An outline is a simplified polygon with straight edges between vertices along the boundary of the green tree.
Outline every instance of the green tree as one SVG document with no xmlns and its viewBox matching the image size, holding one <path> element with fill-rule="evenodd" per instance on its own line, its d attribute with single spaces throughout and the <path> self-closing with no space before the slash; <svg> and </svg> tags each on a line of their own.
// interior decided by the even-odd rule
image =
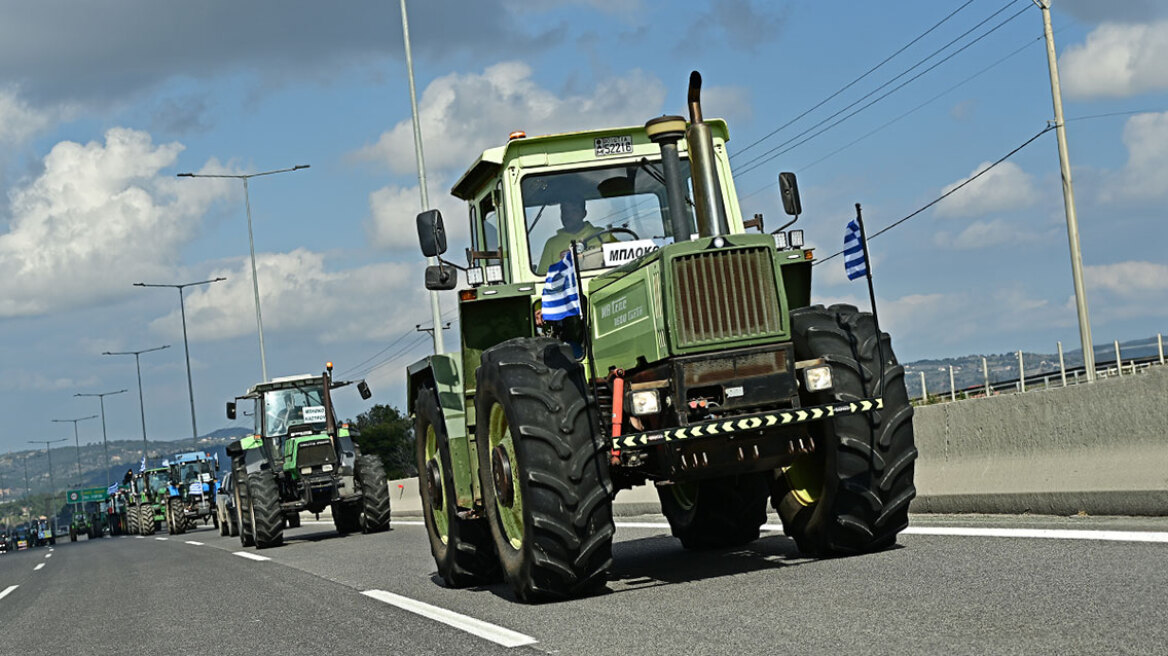
<svg viewBox="0 0 1168 656">
<path fill-rule="evenodd" d="M 411 477 L 417 475 L 413 429 L 413 425 L 409 417 L 393 406 L 377 404 L 368 411 L 359 415 L 353 423 L 360 432 L 359 443 L 363 453 L 375 454 L 380 458 L 390 479 Z"/>
</svg>

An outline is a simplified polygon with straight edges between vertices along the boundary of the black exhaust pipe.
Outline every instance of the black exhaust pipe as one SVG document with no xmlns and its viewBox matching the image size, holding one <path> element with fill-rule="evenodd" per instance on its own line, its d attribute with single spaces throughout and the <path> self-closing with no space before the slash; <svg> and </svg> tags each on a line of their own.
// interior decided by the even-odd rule
<svg viewBox="0 0 1168 656">
<path fill-rule="evenodd" d="M 698 232 L 700 236 L 707 237 L 727 234 L 729 230 L 724 204 L 716 168 L 712 135 L 709 126 L 703 122 L 700 102 L 701 76 L 698 71 L 692 71 L 690 78 L 688 96 L 690 123 L 686 133 L 693 186 Z"/>
<path fill-rule="evenodd" d="M 685 136 L 686 124 L 685 118 L 680 116 L 663 116 L 649 120 L 644 126 L 649 139 L 660 146 L 662 155 L 662 165 L 666 188 L 671 231 L 675 243 L 688 241 L 693 231 L 693 227 L 686 202 L 686 194 L 678 150 L 678 142 Z"/>
</svg>

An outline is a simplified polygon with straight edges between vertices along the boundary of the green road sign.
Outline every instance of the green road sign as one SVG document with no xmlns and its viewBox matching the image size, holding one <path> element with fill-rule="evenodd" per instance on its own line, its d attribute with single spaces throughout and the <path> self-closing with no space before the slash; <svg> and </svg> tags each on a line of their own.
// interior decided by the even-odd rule
<svg viewBox="0 0 1168 656">
<path fill-rule="evenodd" d="M 92 488 L 73 490 L 68 490 L 67 495 L 67 503 L 74 503 L 101 502 L 108 498 L 106 488 L 99 488 Z"/>
</svg>

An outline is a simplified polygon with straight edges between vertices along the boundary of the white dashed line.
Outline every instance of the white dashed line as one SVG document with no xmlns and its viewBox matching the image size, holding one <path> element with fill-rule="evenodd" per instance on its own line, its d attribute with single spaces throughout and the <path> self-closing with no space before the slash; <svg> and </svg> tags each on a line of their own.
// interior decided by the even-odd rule
<svg viewBox="0 0 1168 656">
<path fill-rule="evenodd" d="M 381 590 L 367 590 L 361 594 L 416 614 L 448 625 L 509 648 L 537 643 L 535 638 L 471 617 L 443 608 Z"/>
<path fill-rule="evenodd" d="M 45 565 L 46 564 L 43 563 L 39 564 L 34 567 L 34 571 L 37 571 L 45 567 Z"/>
<path fill-rule="evenodd" d="M 45 557 L 46 559 L 51 557 L 52 555 L 53 554 L 49 553 L 45 555 Z"/>
<path fill-rule="evenodd" d="M 0 599 L 2 599 L 11 593 L 19 587 L 19 585 L 12 585 L 0 592 Z"/>
<path fill-rule="evenodd" d="M 268 557 L 259 555 L 248 552 L 238 551 L 233 553 L 238 556 L 257 561 L 265 561 L 272 560 Z"/>
<path fill-rule="evenodd" d="M 161 541 L 166 541 L 169 539 L 165 537 L 157 537 L 154 539 Z"/>
<path fill-rule="evenodd" d="M 137 536 L 133 536 L 137 539 L 144 539 L 144 536 L 138 535 Z"/>
<path fill-rule="evenodd" d="M 186 541 L 186 544 L 189 544 L 197 546 L 204 546 L 204 543 L 195 541 Z"/>
</svg>

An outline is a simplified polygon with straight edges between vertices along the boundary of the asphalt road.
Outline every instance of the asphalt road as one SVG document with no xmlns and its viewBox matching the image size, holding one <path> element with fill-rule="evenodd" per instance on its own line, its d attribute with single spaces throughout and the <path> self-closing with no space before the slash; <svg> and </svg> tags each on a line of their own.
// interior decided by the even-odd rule
<svg viewBox="0 0 1168 656">
<path fill-rule="evenodd" d="M 688 553 L 674 540 L 660 517 L 621 518 L 608 593 L 576 601 L 530 606 L 517 603 L 505 585 L 454 591 L 440 585 L 419 518 L 395 518 L 393 531 L 379 535 L 338 537 L 329 523 L 309 523 L 288 533 L 285 547 L 256 551 L 207 527 L 180 535 L 79 541 L 0 557 L 0 654 L 248 654 L 448 654 L 537 653 L 637 655 L 644 654 L 1168 654 L 1168 518 L 1059 518 L 980 516 L 916 516 L 898 548 L 868 556 L 820 561 L 801 558 L 790 540 L 772 530 L 746 549 Z"/>
</svg>

